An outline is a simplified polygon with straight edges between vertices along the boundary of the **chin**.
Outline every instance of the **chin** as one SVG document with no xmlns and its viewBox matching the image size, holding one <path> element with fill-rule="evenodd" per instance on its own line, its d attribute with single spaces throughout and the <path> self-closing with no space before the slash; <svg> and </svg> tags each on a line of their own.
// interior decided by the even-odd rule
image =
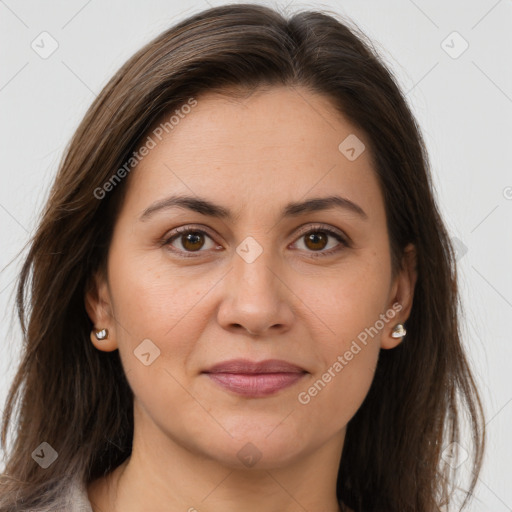
<svg viewBox="0 0 512 512">
<path fill-rule="evenodd" d="M 298 438 L 296 432 L 292 432 L 288 429 L 283 429 L 283 426 L 276 428 L 277 423 L 270 429 L 256 429 L 252 430 L 247 428 L 247 424 L 240 426 L 244 433 L 230 431 L 234 438 L 229 438 L 227 434 L 221 438 L 214 440 L 210 437 L 206 439 L 204 449 L 209 457 L 226 466 L 238 470 L 242 469 L 253 470 L 268 470 L 284 467 L 303 455 L 307 448 L 304 450 L 297 442 Z"/>
</svg>

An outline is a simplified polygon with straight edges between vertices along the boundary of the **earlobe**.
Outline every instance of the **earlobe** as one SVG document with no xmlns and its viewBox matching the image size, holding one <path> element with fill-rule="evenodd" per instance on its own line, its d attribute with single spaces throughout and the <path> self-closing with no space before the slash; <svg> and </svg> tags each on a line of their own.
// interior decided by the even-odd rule
<svg viewBox="0 0 512 512">
<path fill-rule="evenodd" d="M 106 279 L 99 271 L 91 277 L 87 283 L 84 299 L 86 311 L 90 319 L 94 326 L 90 333 L 90 337 L 91 341 L 95 347 L 102 351 L 112 351 L 118 348 L 115 339 L 115 327 L 111 307 L 111 301 Z"/>
<path fill-rule="evenodd" d="M 396 312 L 396 304 L 400 304 L 400 308 L 393 320 L 390 324 L 387 331 L 383 336 L 381 342 L 381 348 L 388 349 L 394 348 L 403 341 L 407 333 L 405 323 L 409 317 L 412 307 L 415 287 L 417 279 L 417 264 L 416 249 L 413 244 L 408 244 L 404 250 L 401 269 L 396 277 L 392 290 L 389 307 L 395 305 L 393 308 Z"/>
<path fill-rule="evenodd" d="M 117 344 L 114 339 L 110 339 L 109 331 L 105 328 L 99 329 L 93 328 L 90 334 L 91 340 L 94 346 L 98 349 L 102 351 L 108 352 L 118 349 Z"/>
<path fill-rule="evenodd" d="M 391 349 L 397 346 L 403 341 L 405 336 L 407 332 L 403 323 L 396 323 L 391 329 L 390 333 L 388 335 L 384 335 L 381 341 L 381 348 L 386 349 Z"/>
</svg>

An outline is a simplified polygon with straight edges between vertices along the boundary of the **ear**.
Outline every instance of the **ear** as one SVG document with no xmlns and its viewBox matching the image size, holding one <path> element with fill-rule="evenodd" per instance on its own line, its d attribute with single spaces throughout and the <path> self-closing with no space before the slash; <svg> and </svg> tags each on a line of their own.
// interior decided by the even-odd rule
<svg viewBox="0 0 512 512">
<path fill-rule="evenodd" d="M 116 323 L 112 311 L 112 305 L 108 283 L 106 276 L 99 269 L 94 275 L 90 277 L 87 283 L 84 299 L 86 311 L 94 326 L 90 334 L 91 341 L 96 348 L 102 351 L 110 352 L 117 349 L 116 334 Z M 108 334 L 107 338 L 100 340 L 97 339 L 94 332 L 103 329 L 108 329 Z"/>
<path fill-rule="evenodd" d="M 404 324 L 408 318 L 412 308 L 415 285 L 417 280 L 417 262 L 416 249 L 413 244 L 408 244 L 404 250 L 401 267 L 391 286 L 390 297 L 388 304 L 388 311 L 392 310 L 396 312 L 395 316 L 388 324 L 388 326 L 382 337 L 381 344 L 381 348 L 386 349 L 390 349 L 396 347 L 404 338 L 393 338 L 391 335 L 393 328 L 399 323 Z M 398 311 L 398 304 L 400 308 Z"/>
</svg>

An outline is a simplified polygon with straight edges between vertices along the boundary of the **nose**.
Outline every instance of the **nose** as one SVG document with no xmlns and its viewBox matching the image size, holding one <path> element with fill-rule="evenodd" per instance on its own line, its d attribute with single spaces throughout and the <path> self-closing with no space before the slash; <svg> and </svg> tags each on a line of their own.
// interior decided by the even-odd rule
<svg viewBox="0 0 512 512">
<path fill-rule="evenodd" d="M 271 262 L 271 256 L 264 251 L 256 260 L 249 263 L 236 253 L 233 258 L 233 268 L 228 272 L 223 281 L 222 299 L 218 312 L 218 322 L 224 329 L 234 332 L 244 330 L 251 335 L 266 336 L 284 332 L 291 328 L 294 316 L 291 301 L 294 295 L 286 285 L 283 273 L 275 261 Z"/>
</svg>

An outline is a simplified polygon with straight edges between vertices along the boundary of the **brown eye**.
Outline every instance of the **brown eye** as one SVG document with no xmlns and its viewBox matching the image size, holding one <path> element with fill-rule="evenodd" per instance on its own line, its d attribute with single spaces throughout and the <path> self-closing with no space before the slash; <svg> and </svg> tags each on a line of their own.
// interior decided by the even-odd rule
<svg viewBox="0 0 512 512">
<path fill-rule="evenodd" d="M 187 234 L 181 234 L 181 241 L 182 245 L 186 250 L 195 251 L 199 250 L 204 244 L 204 237 L 203 233 L 199 232 L 192 231 Z"/>
<path fill-rule="evenodd" d="M 315 231 L 305 235 L 306 245 L 309 249 L 314 250 L 320 250 L 324 249 L 328 242 L 328 236 L 326 233 L 319 231 Z"/>
<path fill-rule="evenodd" d="M 189 227 L 182 227 L 174 230 L 173 234 L 163 242 L 164 245 L 169 246 L 172 252 L 184 257 L 192 257 L 196 253 L 207 252 L 208 249 L 221 249 L 222 247 L 217 245 L 209 234 L 205 230 Z M 298 240 L 304 243 L 304 249 L 311 257 L 328 256 L 338 252 L 345 247 L 350 247 L 350 244 L 345 240 L 343 236 L 336 231 L 321 226 L 311 228 L 300 236 Z M 330 239 L 338 240 L 338 244 L 330 244 Z M 208 248 L 208 241 L 211 243 Z"/>
<path fill-rule="evenodd" d="M 349 244 L 340 233 L 331 229 L 321 226 L 317 226 L 304 233 L 302 233 L 298 240 L 303 242 L 306 252 L 309 252 L 312 257 L 328 256 L 337 253 L 342 249 L 350 246 Z M 333 239 L 338 241 L 338 244 L 333 244 L 329 247 L 329 239 Z"/>
<path fill-rule="evenodd" d="M 164 245 L 170 246 L 172 251 L 185 256 L 189 256 L 193 253 L 205 252 L 208 249 L 216 248 L 216 246 L 212 239 L 205 231 L 188 227 L 174 229 L 174 234 L 167 239 L 164 243 Z M 208 248 L 208 239 L 210 241 L 210 245 Z"/>
</svg>

